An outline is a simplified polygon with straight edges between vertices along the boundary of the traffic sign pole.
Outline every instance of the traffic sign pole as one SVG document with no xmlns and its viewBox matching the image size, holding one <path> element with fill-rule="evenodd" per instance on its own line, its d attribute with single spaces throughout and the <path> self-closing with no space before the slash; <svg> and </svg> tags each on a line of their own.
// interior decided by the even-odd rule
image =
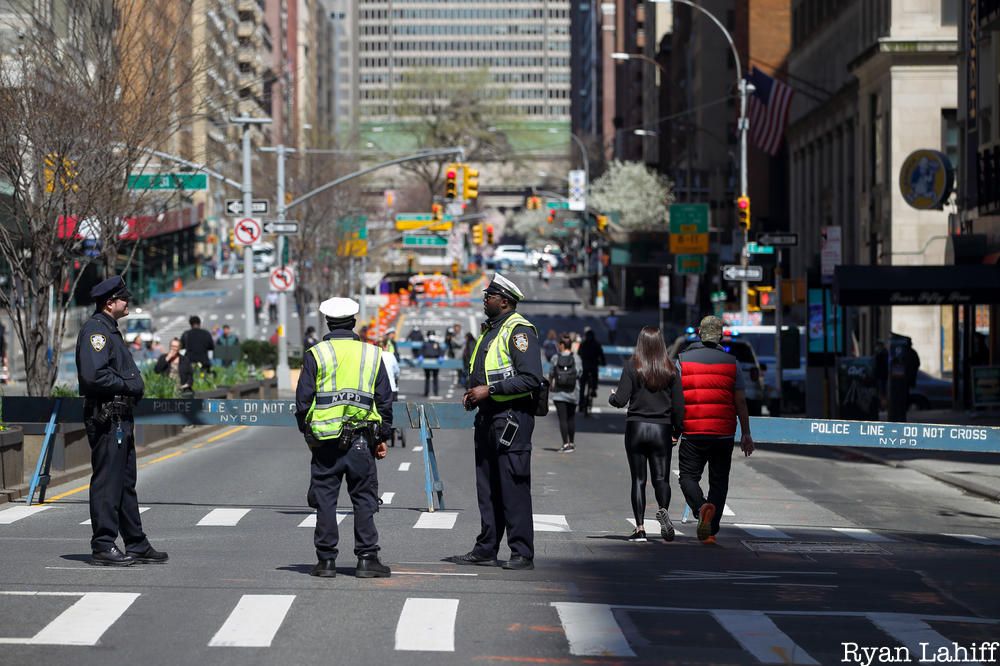
<svg viewBox="0 0 1000 666">
<path fill-rule="evenodd" d="M 253 253 L 252 245 L 245 245 L 244 250 L 244 292 L 245 340 L 254 340 L 256 329 L 254 316 Z M 242 130 L 242 148 L 243 206 L 245 211 L 252 210 L 252 176 L 250 124 L 244 124 Z"/>
<path fill-rule="evenodd" d="M 288 310 L 287 290 L 279 290 L 278 295 L 278 355 L 276 372 L 278 391 L 291 391 L 290 367 L 288 361 L 288 341 L 287 334 Z M 276 193 L 277 207 L 277 224 L 279 228 L 284 224 L 286 214 L 285 187 L 286 155 L 295 151 L 282 143 L 272 149 L 276 153 L 277 163 L 277 189 Z M 284 269 L 285 245 L 286 241 L 285 234 L 280 234 L 277 239 L 277 250 L 280 264 Z"/>
</svg>

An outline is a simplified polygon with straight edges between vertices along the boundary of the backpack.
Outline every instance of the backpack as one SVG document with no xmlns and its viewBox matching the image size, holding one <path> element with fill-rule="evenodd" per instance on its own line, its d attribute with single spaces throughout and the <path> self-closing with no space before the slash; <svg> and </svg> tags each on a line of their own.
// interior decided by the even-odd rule
<svg viewBox="0 0 1000 666">
<path fill-rule="evenodd" d="M 575 364 L 575 360 L 572 354 L 561 354 L 557 357 L 554 370 L 555 384 L 556 390 L 565 392 L 569 392 L 575 390 L 578 376 Z"/>
</svg>

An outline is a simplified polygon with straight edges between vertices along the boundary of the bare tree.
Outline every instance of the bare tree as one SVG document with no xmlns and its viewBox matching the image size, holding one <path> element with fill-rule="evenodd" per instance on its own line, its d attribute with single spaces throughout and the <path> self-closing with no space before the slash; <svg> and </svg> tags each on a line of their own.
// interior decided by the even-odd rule
<svg viewBox="0 0 1000 666">
<path fill-rule="evenodd" d="M 47 395 L 55 382 L 61 345 L 74 292 L 86 266 L 95 261 L 105 276 L 126 268 L 138 243 L 126 245 L 122 238 L 128 220 L 147 207 L 146 197 L 129 189 L 129 174 L 139 172 L 147 165 L 149 150 L 161 147 L 196 112 L 189 85 L 196 66 L 189 41 L 190 0 L 79 0 L 66 4 L 66 13 L 42 14 L 44 3 L 14 0 L 21 36 L 16 45 L 7 45 L 0 69 L 0 178 L 12 192 L 0 200 L 0 258 L 11 277 L 11 285 L 0 293 L 0 305 L 12 318 L 14 333 L 24 354 L 28 394 Z M 95 252 L 83 253 L 84 241 Z"/>
</svg>

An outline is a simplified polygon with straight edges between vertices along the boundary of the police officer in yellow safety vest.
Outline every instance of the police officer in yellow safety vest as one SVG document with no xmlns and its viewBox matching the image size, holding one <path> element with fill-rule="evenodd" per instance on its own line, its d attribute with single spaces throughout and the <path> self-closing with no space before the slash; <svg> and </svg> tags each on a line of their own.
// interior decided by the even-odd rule
<svg viewBox="0 0 1000 666">
<path fill-rule="evenodd" d="M 516 311 L 517 303 L 525 297 L 516 284 L 498 273 L 484 292 L 484 311 L 488 318 L 476 343 L 469 369 L 469 387 L 462 400 L 467 410 L 478 408 L 474 430 L 477 491 L 481 520 L 481 531 L 472 550 L 466 554 L 449 557 L 447 561 L 462 565 L 500 566 L 497 556 L 505 530 L 512 557 L 501 566 L 506 569 L 534 569 L 533 522 L 530 482 L 531 438 L 535 420 L 536 394 L 543 378 L 540 349 L 535 327 Z"/>
<path fill-rule="evenodd" d="M 378 534 L 373 520 L 379 503 L 376 459 L 384 459 L 388 450 L 385 443 L 392 431 L 392 390 L 378 347 L 361 341 L 354 331 L 359 304 L 348 298 L 331 298 L 319 305 L 330 331 L 321 341 L 306 351 L 296 391 L 296 419 L 312 454 L 309 500 L 317 509 L 314 542 L 318 561 L 311 571 L 312 576 L 334 577 L 339 535 L 336 510 L 341 483 L 345 475 L 354 513 L 355 553 L 358 558 L 355 575 L 360 578 L 390 577 L 390 569 L 378 559 Z"/>
</svg>

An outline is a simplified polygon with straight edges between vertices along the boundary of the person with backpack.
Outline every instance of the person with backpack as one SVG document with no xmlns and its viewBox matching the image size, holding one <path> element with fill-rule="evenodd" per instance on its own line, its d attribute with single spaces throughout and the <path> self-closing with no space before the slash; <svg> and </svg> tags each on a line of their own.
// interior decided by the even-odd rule
<svg viewBox="0 0 1000 666">
<path fill-rule="evenodd" d="M 572 351 L 573 339 L 568 333 L 563 333 L 558 340 L 557 353 L 550 357 L 550 375 L 549 379 L 552 389 L 551 398 L 556 408 L 563 444 L 560 453 L 568 453 L 575 451 L 575 419 L 577 402 L 576 393 L 576 383 L 582 375 L 582 360 Z"/>
<path fill-rule="evenodd" d="M 628 541 L 646 542 L 644 522 L 646 503 L 645 490 L 648 468 L 658 508 L 656 515 L 664 541 L 672 541 L 676 534 L 668 514 L 668 508 L 671 497 L 669 481 L 672 444 L 680 437 L 684 421 L 684 393 L 679 372 L 669 358 L 664 340 L 658 327 L 646 326 L 641 329 L 635 347 L 635 353 L 624 365 L 618 385 L 609 398 L 610 405 L 619 408 L 628 406 L 625 435 L 625 446 L 631 478 L 631 501 L 636 527 Z"/>
</svg>

